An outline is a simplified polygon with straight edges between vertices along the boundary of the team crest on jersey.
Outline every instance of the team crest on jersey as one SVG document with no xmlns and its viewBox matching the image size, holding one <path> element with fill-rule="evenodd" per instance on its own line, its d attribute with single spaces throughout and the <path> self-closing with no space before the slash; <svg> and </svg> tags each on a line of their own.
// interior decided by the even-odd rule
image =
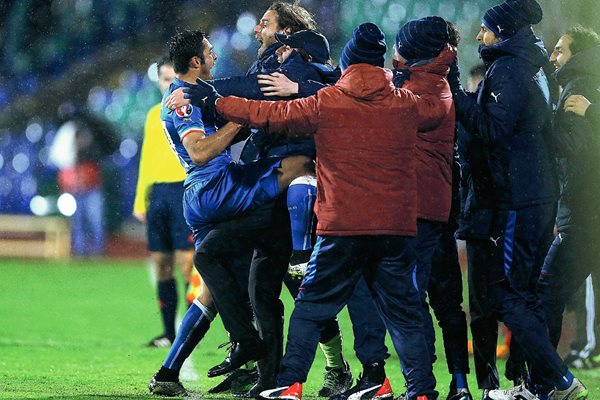
<svg viewBox="0 0 600 400">
<path fill-rule="evenodd" d="M 183 118 L 188 117 L 192 114 L 193 110 L 193 108 L 191 104 L 187 105 L 185 105 L 177 108 L 175 111 L 178 117 Z"/>
</svg>

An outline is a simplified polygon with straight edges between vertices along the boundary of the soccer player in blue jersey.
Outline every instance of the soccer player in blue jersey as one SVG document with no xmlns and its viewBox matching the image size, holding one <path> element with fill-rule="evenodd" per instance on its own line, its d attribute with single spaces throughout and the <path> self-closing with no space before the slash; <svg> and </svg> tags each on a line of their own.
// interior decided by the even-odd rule
<svg viewBox="0 0 600 400">
<path fill-rule="evenodd" d="M 296 177 L 304 175 L 312 162 L 307 156 L 297 156 L 282 158 L 275 157 L 241 165 L 232 160 L 230 148 L 242 126 L 228 121 L 220 128 L 212 113 L 203 114 L 199 108 L 188 104 L 171 111 L 162 104 L 161 117 L 168 140 L 186 171 L 184 199 L 184 216 L 194 235 L 196 251 L 195 264 L 209 289 L 233 344 L 232 348 L 225 362 L 209 371 L 209 376 L 216 376 L 229 372 L 251 360 L 259 360 L 267 351 L 251 321 L 251 314 L 239 289 L 235 268 L 229 268 L 237 255 L 244 252 L 238 247 L 253 246 L 257 244 L 237 241 L 235 219 L 261 226 L 257 230 L 257 241 L 261 239 L 275 212 L 271 205 Z M 178 380 L 180 365 L 176 364 L 183 354 L 189 354 L 208 329 L 215 311 L 204 307 L 191 307 L 183 318 L 181 331 L 189 332 L 187 336 L 178 335 L 165 362 L 150 384 L 150 391 L 155 394 L 180 395 L 187 393 Z M 165 98 L 174 90 L 188 83 L 196 83 L 196 78 L 213 79 L 211 70 L 218 58 L 203 31 L 184 31 L 174 36 L 169 43 L 170 57 L 173 61 L 176 78 L 165 94 Z M 259 252 L 262 270 L 251 274 L 251 278 L 269 284 L 272 278 L 268 276 L 257 279 L 258 274 L 269 274 L 270 246 L 282 247 L 278 241 L 270 236 Z M 231 232 L 231 242 L 215 244 L 210 233 L 217 230 Z M 257 218 L 246 213 L 256 209 Z M 285 270 L 287 260 L 282 258 Z M 256 318 L 260 328 L 260 316 Z"/>
</svg>

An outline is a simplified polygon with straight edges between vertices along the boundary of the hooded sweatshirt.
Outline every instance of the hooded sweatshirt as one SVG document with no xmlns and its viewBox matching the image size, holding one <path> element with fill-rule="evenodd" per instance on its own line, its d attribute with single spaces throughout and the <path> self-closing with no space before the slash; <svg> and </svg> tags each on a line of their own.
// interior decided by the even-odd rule
<svg viewBox="0 0 600 400">
<path fill-rule="evenodd" d="M 367 64 L 355 64 L 348 67 L 335 85 L 320 90 L 314 96 L 285 102 L 253 101 L 232 97 L 218 99 L 217 111 L 227 119 L 257 127 L 267 127 L 269 131 L 314 135 L 317 151 L 317 196 L 315 211 L 318 219 L 317 234 L 342 236 L 357 235 L 391 235 L 416 236 L 417 207 L 414 148 L 418 129 L 431 129 L 439 124 L 449 111 L 445 105 L 426 96 L 419 98 L 406 90 L 393 88 L 392 71 Z"/>
<path fill-rule="evenodd" d="M 407 69 L 410 73 L 410 78 L 401 86 L 417 95 L 427 94 L 438 96 L 440 100 L 447 103 L 449 111 L 440 125 L 433 130 L 417 133 L 416 156 L 416 166 L 418 201 L 418 217 L 430 221 L 448 222 L 452 199 L 452 168 L 454 148 L 455 116 L 452 94 L 446 79 L 450 66 L 456 58 L 456 49 L 448 46 L 437 57 L 422 65 L 408 66 L 394 60 L 394 68 Z"/>
</svg>

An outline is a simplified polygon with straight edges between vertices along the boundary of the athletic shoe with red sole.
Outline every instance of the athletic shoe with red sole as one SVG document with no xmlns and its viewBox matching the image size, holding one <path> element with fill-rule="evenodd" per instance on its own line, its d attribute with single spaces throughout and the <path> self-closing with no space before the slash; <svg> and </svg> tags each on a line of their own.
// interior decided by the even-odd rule
<svg viewBox="0 0 600 400">
<path fill-rule="evenodd" d="M 286 386 L 273 389 L 266 390 L 260 393 L 259 397 L 265 399 L 275 399 L 298 400 L 302 400 L 302 383 L 296 382 L 290 386 Z"/>
</svg>

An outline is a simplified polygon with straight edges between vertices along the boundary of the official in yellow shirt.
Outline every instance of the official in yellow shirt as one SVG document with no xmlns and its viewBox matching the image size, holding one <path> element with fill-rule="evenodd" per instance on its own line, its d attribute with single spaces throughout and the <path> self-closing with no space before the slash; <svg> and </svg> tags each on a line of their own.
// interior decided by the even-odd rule
<svg viewBox="0 0 600 400">
<path fill-rule="evenodd" d="M 174 264 L 180 265 L 185 282 L 184 299 L 193 265 L 193 253 L 194 243 L 184 217 L 182 204 L 183 192 L 183 182 L 186 176 L 185 172 L 174 152 L 168 150 L 169 144 L 162 127 L 160 116 L 160 104 L 156 104 L 148 113 L 145 124 L 133 214 L 140 222 L 146 222 L 148 248 L 156 267 L 158 301 L 163 323 L 164 331 L 147 344 L 151 347 L 170 347 L 175 338 L 175 320 L 178 300 L 177 287 L 174 275 Z M 166 56 L 157 63 L 159 88 L 163 94 L 172 82 L 175 75 L 171 61 Z"/>
</svg>

